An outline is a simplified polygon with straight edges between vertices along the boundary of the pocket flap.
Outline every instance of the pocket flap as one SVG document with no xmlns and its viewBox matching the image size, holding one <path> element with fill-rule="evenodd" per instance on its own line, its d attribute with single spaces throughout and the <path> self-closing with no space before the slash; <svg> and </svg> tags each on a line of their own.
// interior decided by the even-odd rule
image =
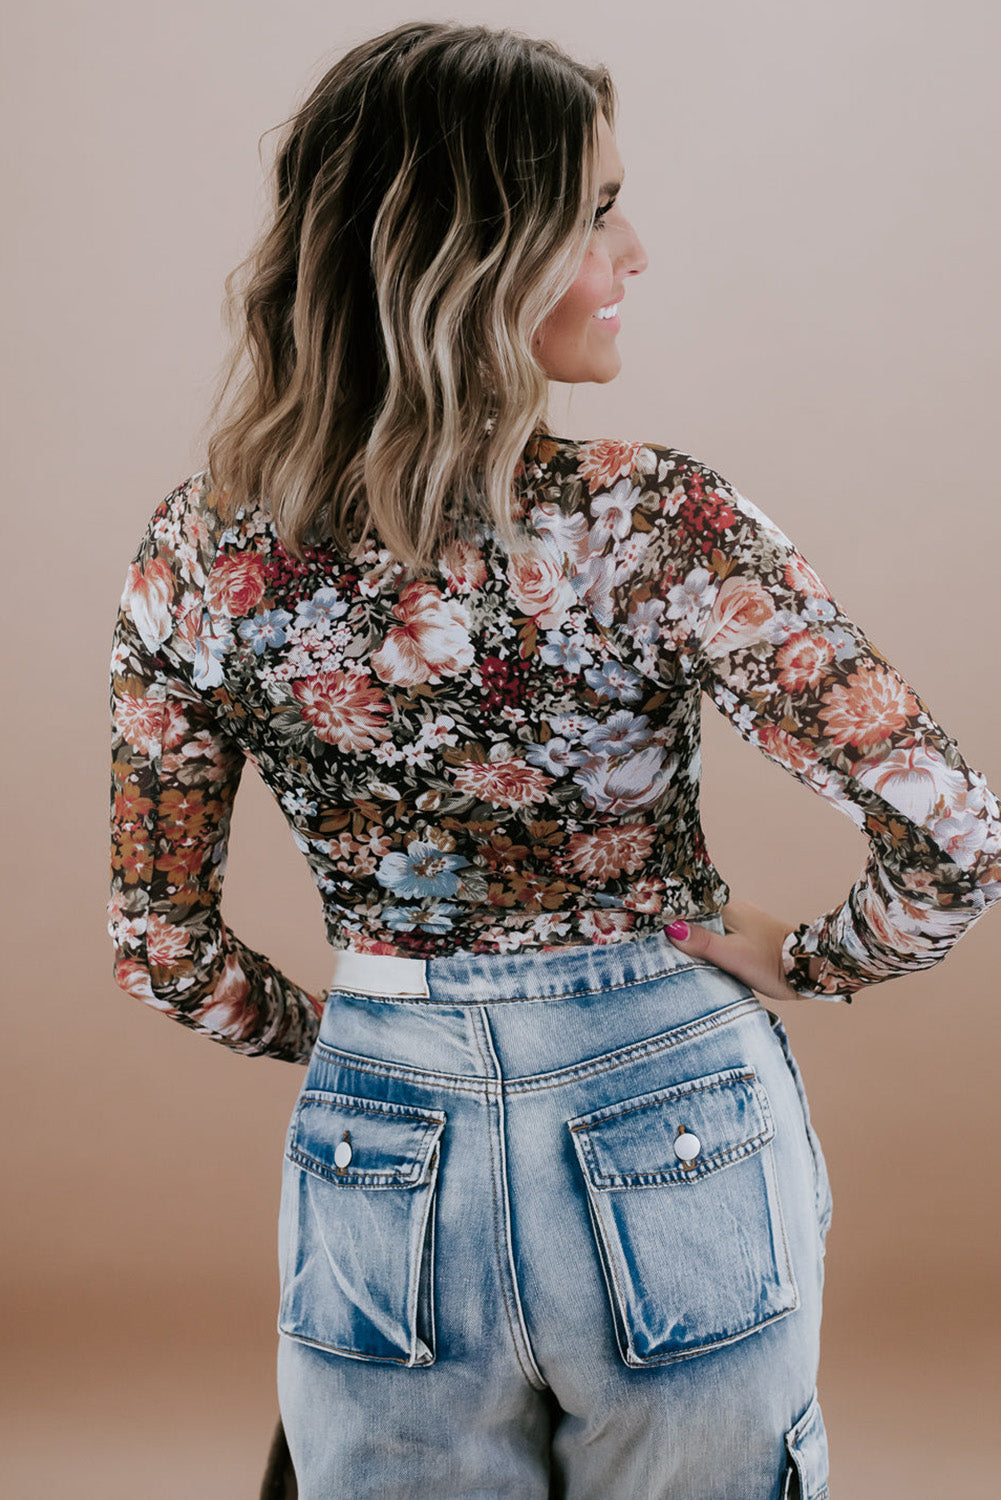
<svg viewBox="0 0 1001 1500">
<path fill-rule="evenodd" d="M 368 1100 L 326 1091 L 314 1090 L 301 1093 L 289 1127 L 287 1153 L 290 1159 L 329 1181 L 339 1185 L 378 1188 L 415 1187 L 426 1181 L 432 1152 L 442 1133 L 446 1118 L 443 1112 L 399 1105 L 386 1101 Z"/>
<path fill-rule="evenodd" d="M 750 1068 L 733 1068 L 628 1099 L 568 1121 L 581 1162 L 595 1189 L 610 1189 L 692 1182 L 759 1150 L 775 1133 L 767 1096 Z M 675 1140 L 681 1130 L 696 1137 L 698 1151 L 687 1164 L 675 1152 Z"/>
<path fill-rule="evenodd" d="M 829 1457 L 827 1436 L 817 1392 L 815 1392 L 801 1417 L 786 1434 L 786 1444 L 794 1469 L 790 1468 L 790 1478 L 784 1493 L 787 1497 L 796 1493 L 790 1486 L 793 1474 L 798 1475 L 801 1500 L 829 1500 Z"/>
</svg>

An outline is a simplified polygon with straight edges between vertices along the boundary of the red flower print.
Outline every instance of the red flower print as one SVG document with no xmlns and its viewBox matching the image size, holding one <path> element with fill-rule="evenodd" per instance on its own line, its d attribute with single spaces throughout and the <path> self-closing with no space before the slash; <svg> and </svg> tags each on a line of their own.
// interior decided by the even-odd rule
<svg viewBox="0 0 1001 1500">
<path fill-rule="evenodd" d="M 311 725 L 318 738 L 346 753 L 357 753 L 370 750 L 389 737 L 390 731 L 378 716 L 391 714 L 391 705 L 365 674 L 333 670 L 293 682 L 291 688 L 301 707 L 303 716 Z"/>
<path fill-rule="evenodd" d="M 579 921 L 581 931 L 586 942 L 592 942 L 598 945 L 607 945 L 618 940 L 619 935 L 632 927 L 635 919 L 631 913 L 623 910 L 600 910 L 581 913 Z"/>
<path fill-rule="evenodd" d="M 441 570 L 445 578 L 448 592 L 467 594 L 481 587 L 486 580 L 487 575 L 485 562 L 481 551 L 468 541 L 458 539 L 444 552 L 441 561 Z"/>
<path fill-rule="evenodd" d="M 382 645 L 371 657 L 372 667 L 381 680 L 402 686 L 412 686 L 419 683 L 438 683 L 445 677 L 457 676 L 471 666 L 474 656 L 468 619 L 462 606 L 456 601 L 445 600 L 438 588 L 421 579 L 404 586 L 393 612 L 402 624 L 389 630 Z"/>
<path fill-rule="evenodd" d="M 258 1019 L 256 1006 L 252 1001 L 250 983 L 240 966 L 238 956 L 229 953 L 222 975 L 208 999 L 194 1013 L 200 1026 L 208 1030 L 237 1040 L 253 1035 Z"/>
<path fill-rule="evenodd" d="M 864 749 L 888 738 L 895 732 L 905 728 L 909 717 L 918 714 L 919 708 L 909 688 L 893 670 L 879 664 L 864 661 L 847 680 L 847 684 L 835 684 L 824 698 L 818 717 L 825 722 L 829 739 L 837 746 L 854 745 Z"/>
<path fill-rule="evenodd" d="M 169 567 L 164 559 L 155 556 L 142 571 L 136 563 L 130 564 L 121 604 L 132 617 L 141 638 L 149 650 L 156 650 L 169 636 L 173 625 L 169 605 L 174 596 L 174 581 Z"/>
<path fill-rule="evenodd" d="M 242 553 L 235 556 L 222 555 L 217 560 L 205 592 L 209 606 L 233 617 L 251 614 L 264 595 L 266 584 L 265 559 L 258 554 Z"/>
<path fill-rule="evenodd" d="M 809 631 L 801 631 L 787 639 L 775 652 L 775 663 L 780 668 L 775 679 L 783 688 L 794 694 L 820 681 L 835 653 L 833 645 L 826 638 L 813 636 Z"/>
<path fill-rule="evenodd" d="M 647 877 L 637 881 L 623 897 L 624 904 L 627 909 L 643 913 L 656 913 L 662 910 L 664 883 L 660 878 Z"/>
<path fill-rule="evenodd" d="M 469 793 L 486 802 L 509 809 L 545 801 L 547 790 L 553 779 L 520 759 L 511 758 L 506 760 L 479 764 L 471 762 L 454 770 L 455 783 L 458 789 Z"/>
<path fill-rule="evenodd" d="M 591 494 L 611 486 L 618 478 L 628 475 L 636 468 L 643 444 L 639 442 L 627 442 L 615 440 L 598 440 L 582 445 L 579 452 L 577 466 L 578 473 L 586 482 Z"/>
</svg>

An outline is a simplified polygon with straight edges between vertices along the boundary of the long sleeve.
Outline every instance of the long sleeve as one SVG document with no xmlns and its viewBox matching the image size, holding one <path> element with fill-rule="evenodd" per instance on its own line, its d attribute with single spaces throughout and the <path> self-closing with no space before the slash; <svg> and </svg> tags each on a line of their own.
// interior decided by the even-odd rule
<svg viewBox="0 0 1001 1500">
<path fill-rule="evenodd" d="M 997 798 L 914 690 L 843 610 L 789 538 L 739 492 L 718 484 L 715 503 L 731 511 L 708 558 L 682 581 L 681 616 L 698 594 L 687 644 L 703 690 L 743 737 L 850 818 L 869 841 L 869 853 L 862 871 L 839 906 L 787 933 L 782 951 L 787 980 L 800 994 L 846 1000 L 866 985 L 934 966 L 1001 894 L 1001 823 Z M 817 982 L 810 981 L 809 961 L 814 954 L 822 960 Z"/>
<path fill-rule="evenodd" d="M 246 946 L 226 925 L 219 911 L 233 804 L 247 757 L 228 731 L 222 709 L 223 694 L 213 689 L 213 652 L 202 602 L 214 547 L 204 513 L 198 512 L 198 485 L 190 481 L 170 495 L 156 511 L 129 569 L 114 631 L 111 664 L 111 889 L 107 926 L 114 945 L 114 976 L 120 988 L 234 1051 L 306 1064 L 316 1037 L 322 1003 L 284 976 L 266 957 Z"/>
<path fill-rule="evenodd" d="M 675 450 L 637 445 L 623 463 L 623 477 L 605 493 L 588 497 L 588 534 L 564 522 L 565 533 L 576 542 L 584 596 L 642 669 L 665 684 L 696 683 L 744 739 L 851 819 L 870 844 L 865 866 L 840 905 L 787 933 L 781 954 L 789 984 L 803 996 L 847 1000 L 863 986 L 932 967 L 1001 895 L 1001 822 L 997 797 L 911 687 L 838 604 L 811 566 L 774 522 L 711 470 Z M 808 970 L 813 955 L 822 960 L 816 982 Z"/>
</svg>

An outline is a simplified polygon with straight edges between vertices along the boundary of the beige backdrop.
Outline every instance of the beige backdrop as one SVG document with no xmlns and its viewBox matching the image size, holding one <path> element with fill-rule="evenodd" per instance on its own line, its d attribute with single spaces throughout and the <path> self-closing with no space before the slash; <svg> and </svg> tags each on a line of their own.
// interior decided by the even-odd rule
<svg viewBox="0 0 1001 1500">
<path fill-rule="evenodd" d="M 283 1134 L 302 1071 L 236 1056 L 164 1019 L 114 987 L 107 933 L 108 650 L 126 567 L 156 503 L 205 461 L 194 442 L 223 351 L 222 278 L 244 253 L 264 202 L 257 137 L 285 117 L 338 52 L 419 12 L 404 4 L 255 0 L 43 0 L 9 10 L 5 56 L 7 370 L 5 395 L 7 671 L 6 945 L 4 1341 L 10 1353 L 3 1487 L 21 1500 L 254 1496 L 274 1417 L 275 1227 Z M 628 173 L 623 202 L 647 245 L 651 267 L 631 288 L 620 339 L 625 369 L 610 387 L 558 388 L 554 411 L 565 435 L 635 437 L 677 446 L 709 462 L 777 521 L 999 791 L 996 418 L 999 390 L 998 8 L 991 0 L 663 1 L 582 7 L 578 0 L 499 0 L 422 13 L 513 25 L 610 65 L 622 93 L 619 144 Z M 851 1007 L 805 1002 L 780 1007 L 804 1071 L 834 1184 L 821 1385 L 837 1500 L 987 1498 L 997 1471 L 996 1425 L 980 1415 L 997 1367 L 997 1016 L 1001 918 L 992 912 L 936 970 L 865 991 Z M 867 852 L 854 827 L 752 750 L 706 703 L 704 814 L 710 849 L 733 889 L 796 924 L 843 898 Z M 248 767 L 238 801 L 224 907 L 227 922 L 304 984 L 322 986 L 330 970 L 315 890 L 281 816 Z"/>
</svg>

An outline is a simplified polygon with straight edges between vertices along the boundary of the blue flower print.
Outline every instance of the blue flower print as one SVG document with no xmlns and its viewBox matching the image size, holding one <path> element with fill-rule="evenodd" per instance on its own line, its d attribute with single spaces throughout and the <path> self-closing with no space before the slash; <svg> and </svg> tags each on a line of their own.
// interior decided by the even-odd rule
<svg viewBox="0 0 1001 1500">
<path fill-rule="evenodd" d="M 326 587 L 316 591 L 308 601 L 299 601 L 295 607 L 300 623 L 307 625 L 319 624 L 339 618 L 347 612 L 349 605 L 334 587 Z"/>
<path fill-rule="evenodd" d="M 613 714 L 603 723 L 599 724 L 584 736 L 583 743 L 591 754 L 610 756 L 620 756 L 634 753 L 648 743 L 651 737 L 648 717 L 644 714 L 636 715 L 626 708 Z"/>
<path fill-rule="evenodd" d="M 470 864 L 466 858 L 443 851 L 430 841 L 413 840 L 405 852 L 393 852 L 384 856 L 375 874 L 377 881 L 398 897 L 415 898 L 454 895 L 459 885 L 459 877 L 453 872 Z"/>
<path fill-rule="evenodd" d="M 453 918 L 460 913 L 460 907 L 445 902 L 418 907 L 391 907 L 384 910 L 382 915 L 385 925 L 395 931 L 411 931 L 418 927 L 425 932 L 436 933 L 444 933 L 453 926 Z"/>
<path fill-rule="evenodd" d="M 276 609 L 258 614 L 240 624 L 238 633 L 245 640 L 251 642 L 256 655 L 260 656 L 269 647 L 280 647 L 286 643 L 286 627 L 292 619 L 291 613 L 282 609 Z"/>
<path fill-rule="evenodd" d="M 556 716 L 552 721 L 552 727 L 554 734 L 571 740 L 578 740 L 583 738 L 596 727 L 598 721 L 591 716 L 578 712 L 573 712 Z"/>
<path fill-rule="evenodd" d="M 578 673 L 583 666 L 590 665 L 594 659 L 579 640 L 571 638 L 558 631 L 547 631 L 545 643 L 539 647 L 539 654 L 544 662 L 548 665 L 560 667 L 568 673 Z"/>
<path fill-rule="evenodd" d="M 546 773 L 559 777 L 570 767 L 583 764 L 586 758 L 586 752 L 574 748 L 563 738 L 554 736 L 544 743 L 528 743 L 523 750 L 524 758 L 528 764 L 542 768 Z"/>
<path fill-rule="evenodd" d="M 641 679 L 637 674 L 623 664 L 613 660 L 605 661 L 600 667 L 591 667 L 585 673 L 586 682 L 601 696 L 624 702 L 637 701 L 642 695 Z"/>
</svg>

